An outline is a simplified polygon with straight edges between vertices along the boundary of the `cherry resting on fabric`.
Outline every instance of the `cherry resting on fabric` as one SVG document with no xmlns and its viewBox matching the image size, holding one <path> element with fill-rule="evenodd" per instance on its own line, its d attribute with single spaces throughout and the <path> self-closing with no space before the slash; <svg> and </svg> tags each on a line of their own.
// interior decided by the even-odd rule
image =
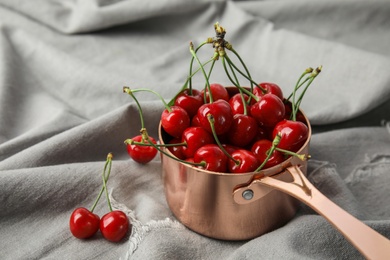
<svg viewBox="0 0 390 260">
<path fill-rule="evenodd" d="M 70 230 L 73 235 L 77 238 L 81 239 L 85 239 L 90 237 L 94 235 L 99 229 L 99 224 L 100 220 L 99 216 L 95 214 L 87 209 L 82 207 L 75 209 L 71 215 L 69 223 L 70 225 Z"/>
<path fill-rule="evenodd" d="M 100 229 L 102 234 L 104 238 L 112 242 L 117 242 L 121 240 L 126 234 L 128 230 L 129 226 L 129 222 L 127 217 L 125 213 L 121 211 L 117 210 L 110 212 L 103 216 L 100 222 Z"/>
</svg>

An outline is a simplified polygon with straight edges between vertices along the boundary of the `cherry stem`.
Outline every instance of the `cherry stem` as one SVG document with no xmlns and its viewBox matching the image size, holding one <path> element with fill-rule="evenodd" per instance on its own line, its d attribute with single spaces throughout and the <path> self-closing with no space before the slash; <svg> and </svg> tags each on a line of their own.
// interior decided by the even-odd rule
<svg viewBox="0 0 390 260">
<path fill-rule="evenodd" d="M 295 88 L 294 86 L 294 90 L 297 90 L 306 82 L 310 79 L 308 78 L 306 78 L 302 83 L 301 81 L 303 77 L 309 73 L 312 73 L 313 69 L 311 68 L 306 69 L 305 71 L 300 77 L 297 82 Z M 292 97 L 294 93 L 294 91 L 286 98 L 286 101 L 289 101 Z"/>
<path fill-rule="evenodd" d="M 310 159 L 311 157 L 310 155 L 302 154 L 300 154 L 287 150 L 276 147 L 275 150 L 276 150 L 283 153 L 287 155 L 294 156 L 298 158 L 303 161 Z"/>
<path fill-rule="evenodd" d="M 144 88 L 139 88 L 135 89 L 129 90 L 131 89 L 127 90 L 132 93 L 141 92 L 143 91 L 152 93 L 156 95 L 162 102 L 164 106 L 168 111 L 169 112 L 173 111 L 172 110 L 171 107 L 167 104 L 163 97 L 157 92 L 150 89 Z M 134 94 L 133 97 L 135 100 Z"/>
<path fill-rule="evenodd" d="M 197 62 L 201 69 L 206 81 L 206 85 L 209 93 L 210 104 L 211 103 L 213 102 L 213 98 L 211 93 L 210 84 L 202 63 L 200 61 L 198 57 L 197 56 L 196 52 L 194 51 L 194 47 L 192 42 L 190 42 L 190 51 L 192 55 Z"/>
<path fill-rule="evenodd" d="M 228 62 L 230 66 L 227 55 L 224 56 L 226 57 L 222 57 L 222 61 L 225 72 L 228 77 L 232 83 L 233 84 L 241 91 L 239 92 L 243 92 L 257 101 L 259 101 L 259 98 L 256 96 L 250 91 L 242 87 L 233 80 L 226 66 L 225 58 Z M 231 65 L 233 65 L 232 63 Z M 245 102 L 246 104 L 246 101 Z"/>
<path fill-rule="evenodd" d="M 209 73 L 207 77 L 208 77 L 209 80 L 211 75 L 211 74 L 214 67 L 215 63 L 216 60 L 212 58 L 213 61 L 210 68 Z M 206 91 L 204 91 L 204 96 L 203 94 L 204 102 L 205 103 L 207 103 L 207 98 Z M 205 85 L 205 89 L 207 86 L 208 85 Z M 209 96 L 210 94 L 212 92 L 209 92 Z"/>
<path fill-rule="evenodd" d="M 144 128 L 145 126 L 142 108 L 140 104 L 136 98 L 133 94 L 132 90 L 129 87 L 125 86 L 123 88 L 123 92 L 129 94 L 134 100 L 135 101 L 138 108 L 140 119 L 141 124 L 141 128 Z"/>
<path fill-rule="evenodd" d="M 102 175 L 103 183 L 103 185 L 97 198 L 91 210 L 92 213 L 96 206 L 96 205 L 100 198 L 103 192 L 104 190 L 105 192 L 109 209 L 111 210 L 109 211 L 113 211 L 111 203 L 109 197 L 107 188 L 106 183 L 108 180 L 111 173 L 112 160 L 113 156 L 112 153 L 108 153 L 106 161 Z M 108 166 L 108 171 L 106 175 L 107 168 Z"/>
<path fill-rule="evenodd" d="M 107 181 L 109 177 L 109 173 L 107 176 L 105 174 L 107 167 L 109 164 L 112 158 L 112 155 L 113 154 L 109 153 L 106 160 L 103 172 L 103 174 L 105 177 L 105 181 Z M 104 186 L 102 186 L 100 191 L 95 201 L 90 210 L 92 212 L 94 211 L 104 191 Z"/>
<path fill-rule="evenodd" d="M 191 89 L 188 85 L 189 82 L 194 75 L 201 70 L 201 68 L 197 68 L 197 70 L 193 72 L 190 76 L 188 76 L 185 82 L 179 92 L 169 101 L 168 105 L 171 106 L 173 105 L 178 95 L 180 95 L 182 91 L 186 90 L 184 89 L 189 89 L 190 91 L 191 96 L 192 94 L 192 86 Z M 205 66 L 209 63 L 214 61 L 215 63 L 215 59 L 213 58 L 211 58 L 211 59 L 204 63 L 203 62 L 203 66 Z"/>
<path fill-rule="evenodd" d="M 148 134 L 146 128 L 144 128 L 140 130 L 141 136 L 142 134 L 142 139 L 148 142 L 150 146 L 154 147 L 157 150 L 161 153 L 165 155 L 170 158 L 183 163 L 195 166 L 199 166 L 204 167 L 207 165 L 204 163 L 194 163 L 183 160 L 169 154 L 163 150 L 157 145 L 153 143 L 150 139 Z M 127 144 L 132 144 L 127 141 L 132 139 L 130 139 L 128 139 L 124 142 Z M 184 141 L 184 145 L 188 145 L 185 143 Z"/>
<path fill-rule="evenodd" d="M 256 172 L 260 171 L 268 161 L 270 157 L 271 157 L 273 152 L 275 151 L 276 147 L 280 142 L 281 138 L 281 134 L 279 132 L 275 137 L 272 143 L 272 144 L 271 148 L 267 151 L 267 156 L 265 160 L 262 163 L 255 171 Z"/>
<path fill-rule="evenodd" d="M 257 83 L 249 76 L 242 72 L 230 59 L 226 54 L 226 58 L 227 62 L 228 62 L 234 67 L 236 71 L 240 73 L 241 75 L 252 83 L 256 85 L 256 86 L 260 88 L 263 93 L 267 93 L 267 90 L 262 87 Z"/>
<path fill-rule="evenodd" d="M 126 144 L 132 145 L 145 146 L 154 146 L 149 143 L 138 142 L 133 140 L 134 139 L 127 139 L 123 142 Z M 188 144 L 185 142 L 180 142 L 182 143 L 164 144 L 155 144 L 155 146 L 160 147 L 168 147 L 181 146 L 185 146 Z"/>
<path fill-rule="evenodd" d="M 322 66 L 319 66 L 313 71 L 309 78 L 309 80 L 295 104 L 295 111 L 293 113 L 296 115 L 298 112 L 300 105 L 305 94 L 308 88 L 321 71 L 322 70 Z"/>
<path fill-rule="evenodd" d="M 192 94 L 192 78 L 193 74 L 192 71 L 194 59 L 194 57 L 192 57 L 190 63 L 189 76 L 187 80 L 189 84 L 189 92 L 191 96 Z M 206 44 L 210 42 L 207 41 L 202 43 L 195 49 L 194 53 L 195 52 L 196 54 L 198 50 Z M 200 67 L 198 70 L 198 72 L 200 68 L 201 69 Z"/>
<path fill-rule="evenodd" d="M 247 74 L 250 79 L 252 79 L 252 78 L 248 69 L 246 65 L 243 60 L 235 49 L 230 45 L 230 48 L 226 48 L 231 51 L 232 51 L 239 60 Z M 250 81 L 251 87 L 251 91 L 253 91 L 253 87 L 254 83 L 253 81 Z M 264 93 L 265 89 L 261 88 Z"/>
<path fill-rule="evenodd" d="M 212 133 L 216 142 L 219 147 L 227 157 L 231 159 L 237 165 L 241 164 L 240 163 L 240 161 L 234 159 L 226 150 L 222 145 L 216 133 L 214 124 L 215 122 L 214 116 L 213 115 L 209 113 L 208 115 L 207 113 L 207 117 L 210 124 L 211 130 L 212 128 Z"/>
</svg>

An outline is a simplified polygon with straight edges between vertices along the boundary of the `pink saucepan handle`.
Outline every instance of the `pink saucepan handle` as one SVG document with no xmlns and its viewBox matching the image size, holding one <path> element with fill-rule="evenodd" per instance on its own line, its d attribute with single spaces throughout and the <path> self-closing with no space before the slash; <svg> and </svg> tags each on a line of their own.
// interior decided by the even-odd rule
<svg viewBox="0 0 390 260">
<path fill-rule="evenodd" d="M 261 196 L 262 189 L 259 187 L 263 185 L 274 188 L 290 195 L 298 199 L 309 206 L 325 218 L 344 235 L 346 239 L 368 259 L 390 259 L 390 240 L 385 237 L 354 217 L 334 203 L 325 196 L 312 185 L 304 175 L 298 166 L 291 166 L 287 168 L 293 179 L 291 183 L 271 177 L 266 177 L 254 180 L 247 186 L 241 187 L 235 190 L 233 194 L 233 199 L 240 204 L 245 204 L 250 202 Z"/>
</svg>

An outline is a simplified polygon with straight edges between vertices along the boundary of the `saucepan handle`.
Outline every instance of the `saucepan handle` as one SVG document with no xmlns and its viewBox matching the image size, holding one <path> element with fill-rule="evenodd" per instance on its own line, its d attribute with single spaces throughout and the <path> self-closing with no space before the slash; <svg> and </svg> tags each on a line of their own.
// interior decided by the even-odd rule
<svg viewBox="0 0 390 260">
<path fill-rule="evenodd" d="M 271 177 L 266 177 L 254 180 L 247 186 L 241 187 L 235 190 L 233 194 L 233 199 L 240 204 L 244 204 L 259 196 L 256 192 L 261 192 L 260 185 L 264 185 L 284 192 L 296 198 L 309 206 L 325 218 L 336 228 L 343 234 L 346 239 L 368 259 L 390 259 L 390 240 L 377 232 L 338 206 L 316 189 L 307 179 L 298 166 L 291 166 L 286 169 L 291 175 L 294 181 L 288 182 Z"/>
</svg>

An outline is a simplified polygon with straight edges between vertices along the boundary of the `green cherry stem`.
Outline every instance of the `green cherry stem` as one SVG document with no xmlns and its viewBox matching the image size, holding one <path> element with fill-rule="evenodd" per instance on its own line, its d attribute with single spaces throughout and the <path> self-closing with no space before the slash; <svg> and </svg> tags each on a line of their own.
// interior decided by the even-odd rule
<svg viewBox="0 0 390 260">
<path fill-rule="evenodd" d="M 199 68 L 196 69 L 192 74 L 188 76 L 185 82 L 181 88 L 176 94 L 168 103 L 169 106 L 172 106 L 174 103 L 176 99 L 179 94 L 186 89 L 190 89 L 192 95 L 192 86 L 191 88 L 188 86 L 189 82 L 193 76 L 201 70 L 200 66 Z M 204 63 L 203 62 L 203 66 L 206 66 L 208 63 L 213 62 L 214 65 L 216 59 L 212 58 L 211 59 Z"/>
<path fill-rule="evenodd" d="M 191 58 L 189 72 L 189 76 L 187 80 L 189 84 L 189 88 L 188 86 L 190 92 L 189 92 L 192 96 L 192 78 L 193 74 L 192 71 L 194 59 L 195 59 L 194 56 Z M 194 50 L 195 53 L 199 52 L 197 51 L 206 44 L 210 42 L 206 41 L 202 43 Z"/>
<path fill-rule="evenodd" d="M 298 111 L 303 98 L 307 90 L 314 80 L 322 70 L 322 66 L 319 66 L 314 70 L 309 78 L 311 78 L 310 79 L 301 93 L 301 94 L 296 102 L 295 106 L 295 110 L 294 112 L 296 115 Z"/>
<path fill-rule="evenodd" d="M 141 88 L 131 89 L 131 91 L 129 87 L 127 91 L 131 93 L 142 92 L 149 92 L 155 94 L 162 102 L 164 106 L 168 111 L 169 112 L 173 111 L 172 110 L 171 108 L 161 95 L 157 92 L 153 90 L 145 88 Z M 136 101 L 136 99 L 133 94 L 132 96 Z M 138 101 L 137 104 L 139 104 Z"/>
<path fill-rule="evenodd" d="M 106 175 L 106 167 L 105 170 L 103 172 L 102 176 L 103 184 L 103 188 L 104 188 L 107 201 L 108 205 L 110 211 L 113 211 L 109 196 L 107 187 L 106 183 L 108 180 L 109 176 L 111 172 L 112 161 L 112 157 L 113 157 L 111 153 L 109 153 L 107 157 L 108 165 L 108 172 Z"/>
<path fill-rule="evenodd" d="M 243 67 L 246 72 L 247 76 L 252 79 L 252 78 L 248 69 L 246 65 L 243 60 L 238 53 L 232 46 L 233 45 L 227 45 L 230 46 L 226 48 L 231 51 L 232 51 L 239 60 Z M 254 83 L 253 81 L 250 81 L 251 89 L 251 91 L 253 91 L 253 87 Z"/>
<path fill-rule="evenodd" d="M 210 104 L 211 103 L 213 102 L 213 98 L 211 92 L 210 85 L 207 74 L 206 73 L 204 69 L 203 64 L 202 64 L 197 56 L 196 52 L 194 51 L 194 47 L 192 42 L 190 42 L 190 48 L 189 48 L 191 53 L 193 57 L 197 62 L 199 66 L 201 69 L 206 81 L 206 85 L 209 93 Z"/>
<path fill-rule="evenodd" d="M 234 159 L 226 150 L 222 145 L 216 133 L 214 124 L 215 122 L 214 116 L 213 115 L 209 113 L 208 115 L 207 113 L 207 118 L 210 124 L 210 125 L 212 132 L 213 135 L 216 142 L 219 147 L 228 158 L 235 162 L 236 165 L 239 165 L 240 163 L 240 161 Z"/>
<path fill-rule="evenodd" d="M 236 87 L 241 91 L 248 95 L 250 97 L 254 99 L 256 100 L 254 101 L 259 101 L 259 98 L 256 96 L 250 91 L 249 91 L 238 84 L 234 81 L 229 72 L 227 68 L 226 63 L 227 60 L 229 64 L 227 55 L 226 54 L 223 58 L 222 56 L 222 61 L 225 72 L 229 79 L 235 87 Z M 226 61 L 224 60 L 226 57 Z"/>
<path fill-rule="evenodd" d="M 302 154 L 300 154 L 287 150 L 276 147 L 275 150 L 276 150 L 283 153 L 287 155 L 294 156 L 298 158 L 303 161 L 310 159 L 311 157 L 310 155 Z"/>
<path fill-rule="evenodd" d="M 127 139 L 123 142 L 126 144 L 132 145 L 145 146 L 152 146 L 151 144 L 147 143 L 139 142 L 135 141 L 132 139 Z M 155 144 L 155 146 L 160 147 L 168 147 L 181 146 L 185 146 L 188 144 L 185 142 L 180 142 L 182 143 L 166 144 Z"/>
<path fill-rule="evenodd" d="M 129 94 L 134 100 L 135 101 L 138 108 L 140 119 L 141 124 L 141 128 L 144 128 L 145 123 L 144 122 L 143 113 L 142 108 L 139 102 L 133 94 L 132 90 L 129 87 L 125 86 L 123 88 L 123 92 Z"/>
<path fill-rule="evenodd" d="M 239 71 L 239 75 L 240 73 L 241 75 L 252 83 L 254 84 L 261 89 L 263 93 L 266 93 L 267 92 L 266 89 L 265 89 L 259 85 L 249 76 L 244 73 L 232 62 L 230 58 L 226 55 L 226 58 L 227 62 L 231 64 L 238 73 Z"/>
<path fill-rule="evenodd" d="M 305 75 L 310 74 L 308 73 L 312 73 L 313 69 L 311 68 L 306 69 L 305 71 L 300 77 L 297 82 L 295 88 L 294 86 L 294 91 L 295 89 L 297 90 L 305 83 L 310 79 L 308 78 L 307 78 L 303 81 L 301 83 L 301 81 Z M 292 97 L 294 92 L 292 92 L 286 99 L 286 101 L 289 101 Z"/>
<path fill-rule="evenodd" d="M 262 163 L 255 171 L 256 172 L 260 171 L 268 161 L 274 151 L 279 143 L 280 143 L 281 138 L 281 134 L 279 132 L 275 137 L 272 143 L 272 144 L 271 148 L 267 151 L 267 156 L 265 160 Z"/>
<path fill-rule="evenodd" d="M 113 157 L 111 153 L 110 152 L 107 156 L 107 157 L 104 168 L 103 173 L 104 179 L 106 183 L 108 179 L 110 174 L 110 170 L 109 173 L 106 175 L 105 173 L 107 169 L 107 167 L 111 168 L 111 164 L 112 158 Z M 95 210 L 96 206 L 100 199 L 105 189 L 103 185 L 96 199 L 95 200 L 94 204 L 92 206 L 90 211 L 93 212 Z"/>
</svg>

